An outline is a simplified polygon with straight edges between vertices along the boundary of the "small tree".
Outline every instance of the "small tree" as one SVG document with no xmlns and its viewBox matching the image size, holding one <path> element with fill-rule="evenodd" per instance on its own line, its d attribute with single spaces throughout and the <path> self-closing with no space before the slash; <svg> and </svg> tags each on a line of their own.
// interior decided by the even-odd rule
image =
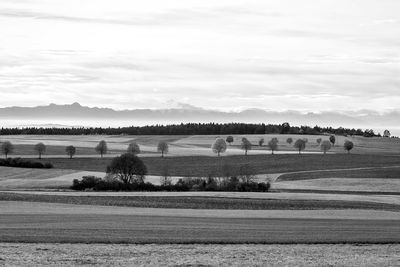
<svg viewBox="0 0 400 267">
<path fill-rule="evenodd" d="M 336 140 L 336 139 L 334 135 L 331 135 L 329 138 L 329 140 L 332 144 L 334 147 Z"/>
<path fill-rule="evenodd" d="M 325 155 L 327 151 L 331 149 L 331 145 L 332 146 L 330 141 L 326 140 L 324 140 L 324 142 L 323 140 L 321 144 L 320 147 L 321 145 L 321 150 L 322 150 Z"/>
<path fill-rule="evenodd" d="M 391 136 L 391 135 L 390 131 L 386 129 L 385 131 L 384 129 L 383 137 L 387 137 L 387 138 Z"/>
<path fill-rule="evenodd" d="M 141 152 L 139 145 L 135 142 L 131 142 L 133 143 L 130 143 L 127 149 L 127 153 L 131 153 L 135 155 L 140 154 Z"/>
<path fill-rule="evenodd" d="M 262 147 L 265 141 L 264 138 L 260 138 L 262 139 L 259 139 L 258 143 L 260 147 Z"/>
<path fill-rule="evenodd" d="M 316 141 L 318 145 L 320 145 L 322 141 L 321 137 L 320 139 L 319 137 Z"/>
<path fill-rule="evenodd" d="M 169 166 L 166 162 L 166 164 L 164 164 L 162 169 L 161 171 L 161 175 L 160 179 L 161 185 L 168 186 L 166 185 L 171 185 L 172 181 L 171 180 L 171 176 Z"/>
<path fill-rule="evenodd" d="M 293 139 L 289 137 L 289 139 L 288 137 L 286 141 L 290 146 L 293 142 Z"/>
<path fill-rule="evenodd" d="M 278 142 L 279 142 L 277 138 L 276 137 L 272 138 L 268 143 L 268 146 L 272 153 L 273 155 L 274 153 L 275 152 L 273 151 L 278 150 Z"/>
<path fill-rule="evenodd" d="M 239 176 L 243 183 L 248 184 L 252 183 L 255 179 L 256 173 L 253 167 L 249 164 L 244 164 L 239 167 Z"/>
<path fill-rule="evenodd" d="M 212 145 L 212 151 L 218 155 L 219 157 L 220 155 L 220 153 L 224 153 L 226 151 L 227 147 L 225 140 L 221 138 L 217 138 L 213 144 Z"/>
<path fill-rule="evenodd" d="M 226 142 L 230 145 L 234 142 L 234 140 L 233 136 L 229 136 L 226 138 Z"/>
<path fill-rule="evenodd" d="M 106 141 L 102 140 L 103 141 L 100 141 L 98 145 L 97 145 L 95 149 L 97 153 L 98 153 L 102 156 L 100 157 L 103 158 L 103 155 L 107 153 L 108 149 Z"/>
<path fill-rule="evenodd" d="M 76 148 L 74 146 L 70 145 L 71 146 L 67 146 L 65 151 L 66 151 L 67 154 L 70 158 L 71 160 L 74 155 L 75 155 L 76 151 Z"/>
<path fill-rule="evenodd" d="M 301 153 L 301 151 L 305 150 L 306 146 L 306 141 L 302 139 L 298 139 L 294 144 L 294 146 L 299 152 L 300 155 Z"/>
<path fill-rule="evenodd" d="M 250 141 L 246 138 L 244 137 L 242 138 L 241 149 L 245 151 L 245 155 L 247 155 L 248 151 L 252 149 L 252 145 Z"/>
<path fill-rule="evenodd" d="M 42 143 L 39 143 L 35 145 L 34 148 L 35 152 L 38 153 L 38 156 L 40 160 L 42 156 L 42 154 L 44 154 L 46 150 L 46 146 Z"/>
<path fill-rule="evenodd" d="M 12 153 L 13 153 L 14 149 L 14 147 L 12 143 L 8 141 L 4 142 L 1 146 L 1 150 L 3 154 L 4 154 L 7 159 L 8 157 L 8 155 Z"/>
<path fill-rule="evenodd" d="M 350 151 L 351 150 L 352 150 L 354 146 L 354 143 L 348 140 L 347 139 L 344 143 L 344 148 L 348 153 L 349 155 Z"/>
<path fill-rule="evenodd" d="M 139 183 L 144 183 L 145 176 L 147 173 L 147 169 L 145 165 L 141 159 L 131 153 L 126 153 L 113 159 L 110 164 L 107 168 L 107 174 L 118 179 L 126 185 L 130 184 L 134 182 Z"/>
<path fill-rule="evenodd" d="M 164 154 L 167 154 L 169 150 L 169 146 L 167 142 L 163 141 L 161 141 L 158 143 L 157 150 L 159 152 L 161 152 L 161 157 L 164 157 Z"/>
</svg>

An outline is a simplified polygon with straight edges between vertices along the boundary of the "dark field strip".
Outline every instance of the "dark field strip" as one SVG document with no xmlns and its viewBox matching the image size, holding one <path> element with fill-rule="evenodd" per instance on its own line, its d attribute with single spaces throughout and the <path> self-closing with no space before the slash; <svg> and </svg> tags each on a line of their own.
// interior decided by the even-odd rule
<svg viewBox="0 0 400 267">
<path fill-rule="evenodd" d="M 81 215 L 67 214 L 53 215 L 43 214 L 29 215 L 14 214 L 0 216 L 0 242 L 62 243 L 156 243 L 161 244 L 166 243 L 185 244 L 189 243 L 222 244 L 256 243 L 265 244 L 272 243 L 276 244 L 317 243 L 400 243 L 400 229 L 398 220 L 352 220 L 330 219 L 283 219 L 225 218 L 204 218 L 157 216 L 101 215 Z"/>
<path fill-rule="evenodd" d="M 178 157 L 168 157 L 164 158 L 156 157 L 144 157 L 142 158 L 148 169 L 149 175 L 161 175 L 166 165 L 168 166 L 169 174 L 175 176 L 206 176 L 217 171 L 225 164 L 229 164 L 232 172 L 237 172 L 240 165 L 247 163 L 251 165 L 255 173 L 261 174 L 270 173 L 280 173 L 300 171 L 338 169 L 365 167 L 373 167 L 396 166 L 400 165 L 400 155 L 373 155 L 351 154 L 334 154 L 322 155 L 304 154 L 300 155 L 294 154 L 283 154 L 281 155 L 252 155 L 246 156 L 242 155 L 221 157 L 192 156 Z M 53 163 L 55 168 L 93 171 L 105 171 L 107 166 L 111 160 L 110 158 L 75 158 L 71 159 L 63 158 L 43 159 L 43 161 Z"/>
<path fill-rule="evenodd" d="M 222 198 L 216 197 L 164 197 L 142 196 L 72 196 L 50 195 L 43 195 L 8 193 L 1 192 L 0 195 L 0 201 L 21 201 L 36 202 L 59 203 L 85 205 L 120 206 L 129 207 L 160 208 L 195 209 L 228 209 L 233 210 L 237 209 L 258 210 L 309 210 L 332 209 L 364 209 L 377 210 L 400 211 L 400 206 L 394 204 L 354 201 L 313 200 L 267 199 Z"/>
<path fill-rule="evenodd" d="M 305 173 L 290 173 L 281 175 L 276 181 L 285 181 L 304 180 L 308 179 L 331 178 L 339 178 L 343 177 L 344 178 L 383 178 L 400 179 L 400 165 L 399 167 L 387 168 L 368 169 L 362 170 L 352 170 L 330 171 L 320 171 Z"/>
</svg>

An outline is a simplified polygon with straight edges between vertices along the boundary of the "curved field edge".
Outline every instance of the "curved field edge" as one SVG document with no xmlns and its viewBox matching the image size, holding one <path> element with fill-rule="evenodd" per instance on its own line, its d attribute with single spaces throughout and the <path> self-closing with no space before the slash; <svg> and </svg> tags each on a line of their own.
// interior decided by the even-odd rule
<svg viewBox="0 0 400 267">
<path fill-rule="evenodd" d="M 56 195 L 16 193 L 0 192 L 0 201 L 22 201 L 37 202 L 60 203 L 84 205 L 118 206 L 127 207 L 161 208 L 184 209 L 218 209 L 241 210 L 312 210 L 335 209 L 362 209 L 377 210 L 400 211 L 400 205 L 385 203 L 370 202 L 366 201 L 323 200 L 301 199 L 268 199 L 246 198 L 219 197 L 183 196 L 94 196 L 96 195 L 86 196 Z"/>
<path fill-rule="evenodd" d="M 318 170 L 288 173 L 283 173 L 279 175 L 276 181 L 289 181 L 304 180 L 326 178 L 336 178 L 340 177 L 345 178 L 381 178 L 400 179 L 400 166 L 383 166 L 381 167 L 373 167 L 359 168 L 349 169 L 327 170 Z"/>
<path fill-rule="evenodd" d="M 204 177 L 214 173 L 218 173 L 222 166 L 227 165 L 231 166 L 232 172 L 238 171 L 241 164 L 249 163 L 256 174 L 297 172 L 298 171 L 308 171 L 332 169 L 346 169 L 350 168 L 399 166 L 400 156 L 396 155 L 382 155 L 378 157 L 375 155 L 337 154 L 319 155 L 305 154 L 303 155 L 248 155 L 215 157 L 201 156 L 168 157 L 164 158 L 158 157 L 141 157 L 147 167 L 149 175 L 162 175 L 167 165 L 171 176 L 200 176 Z M 107 166 L 111 160 L 110 158 L 75 158 L 71 159 L 63 158 L 51 158 L 42 160 L 45 162 L 51 162 L 54 166 L 54 168 L 105 172 Z"/>
<path fill-rule="evenodd" d="M 153 244 L 145 245 L 91 244 L 49 244 L 42 243 L 36 244 L 7 243 L 0 243 L 0 264 L 16 266 L 51 265 L 79 265 L 83 264 L 113 266 L 150 266 L 234 266 L 309 266 L 395 266 L 399 264 L 400 245 L 391 244 L 383 245 L 302 245 L 207 245 L 159 245 Z"/>
</svg>

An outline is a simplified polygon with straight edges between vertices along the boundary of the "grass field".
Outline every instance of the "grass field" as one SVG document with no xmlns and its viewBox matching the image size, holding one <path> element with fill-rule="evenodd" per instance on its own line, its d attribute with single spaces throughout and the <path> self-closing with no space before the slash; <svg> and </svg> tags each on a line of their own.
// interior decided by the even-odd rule
<svg viewBox="0 0 400 267">
<path fill-rule="evenodd" d="M 364 178 L 362 179 L 371 178 L 398 179 L 400 179 L 400 166 L 396 167 L 384 167 L 370 168 L 350 170 L 327 170 L 317 171 L 303 172 L 287 173 L 280 175 L 277 179 L 277 181 L 286 181 L 307 180 L 311 179 L 332 178 Z"/>
<path fill-rule="evenodd" d="M 326 245 L 322 244 L 316 245 L 203 245 L 163 245 L 151 244 L 147 245 L 93 244 L 59 244 L 55 246 L 51 244 L 29 244 L 1 243 L 0 248 L 0 264 L 15 266 L 31 266 L 35 265 L 62 266 L 80 265 L 111 266 L 230 266 L 238 267 L 245 266 L 363 266 L 367 267 L 384 266 L 399 266 L 400 245 Z"/>
<path fill-rule="evenodd" d="M 295 155 L 286 154 L 282 155 L 251 155 L 247 156 L 241 155 L 217 158 L 213 157 L 199 156 L 173 157 L 162 158 L 158 157 L 146 157 L 142 158 L 148 169 L 149 175 L 162 175 L 165 166 L 167 165 L 171 176 L 207 176 L 220 170 L 221 166 L 226 164 L 230 165 L 233 172 L 238 169 L 241 164 L 249 163 L 253 168 L 255 173 L 262 174 L 281 173 L 314 170 L 340 169 L 366 167 L 399 166 L 400 162 L 400 156 L 396 155 L 377 156 L 373 155 L 350 155 L 340 154 L 314 155 L 309 154 L 305 155 Z M 61 158 L 44 159 L 43 162 L 51 162 L 55 168 L 105 172 L 106 166 L 110 163 L 111 159 L 107 158 L 77 158 L 71 159 Z"/>
<path fill-rule="evenodd" d="M 208 156 L 212 156 L 213 154 L 210 148 L 216 137 L 221 137 L 225 139 L 228 135 L 218 135 L 170 136 L 70 136 L 22 135 L 16 136 L 4 136 L 1 140 L 7 140 L 15 144 L 14 155 L 31 156 L 35 154 L 33 147 L 36 143 L 41 142 L 45 143 L 47 147 L 46 155 L 51 156 L 57 155 L 60 156 L 65 154 L 65 146 L 74 145 L 77 149 L 77 156 L 82 155 L 96 155 L 94 148 L 100 140 L 105 140 L 108 144 L 109 149 L 111 154 L 124 152 L 130 142 L 137 142 L 140 146 L 144 154 L 148 156 L 156 155 L 158 141 L 167 141 L 170 145 L 170 156 L 193 156 L 197 155 Z M 321 152 L 316 140 L 320 138 L 327 141 L 328 136 L 308 135 L 233 135 L 234 141 L 225 154 L 232 155 L 243 154 L 240 148 L 240 143 L 243 136 L 247 138 L 253 143 L 253 150 L 248 153 L 253 154 L 269 154 L 270 152 L 266 146 L 258 147 L 258 140 L 263 137 L 266 143 L 274 137 L 279 139 L 279 149 L 278 153 L 297 153 L 293 146 L 285 142 L 290 136 L 293 140 L 307 138 L 308 142 L 305 152 Z M 336 143 L 330 152 L 339 153 L 344 153 L 343 144 L 345 140 L 350 140 L 354 142 L 355 146 L 352 152 L 356 154 L 397 154 L 400 150 L 400 139 L 382 138 L 346 137 L 340 136 L 336 136 Z"/>
<path fill-rule="evenodd" d="M 158 208 L 197 209 L 216 209 L 261 210 L 312 210 L 335 209 L 362 209 L 381 210 L 400 211 L 400 206 L 398 201 L 390 202 L 383 198 L 381 202 L 378 197 L 377 201 L 368 200 L 368 196 L 352 200 L 348 195 L 343 199 L 333 200 L 337 197 L 330 198 L 312 199 L 296 198 L 290 199 L 290 195 L 281 197 L 276 196 L 272 193 L 264 195 L 264 198 L 224 197 L 218 197 L 217 193 L 215 197 L 209 196 L 198 196 L 194 195 L 180 196 L 170 196 L 167 194 L 164 196 L 137 196 L 105 195 L 97 195 L 94 193 L 89 195 L 69 194 L 64 195 L 55 193 L 45 194 L 25 194 L 0 192 L 0 201 L 20 201 L 37 202 L 60 203 L 87 205 L 101 205 L 112 206 L 135 207 Z"/>
<path fill-rule="evenodd" d="M 65 188 L 69 188 L 72 184 L 73 179 L 79 179 L 83 176 L 90 175 L 95 175 L 102 176 L 105 174 L 101 173 L 82 171 L 78 171 L 67 169 L 40 169 L 20 168 L 4 167 L 0 167 L 0 189 L 48 189 Z"/>
<path fill-rule="evenodd" d="M 7 207 L 0 210 L 0 242 L 69 243 L 138 243 L 143 244 L 156 243 L 160 244 L 171 243 L 177 244 L 210 243 L 224 244 L 255 243 L 267 244 L 286 243 L 294 244 L 303 243 L 400 243 L 400 235 L 399 220 L 397 212 L 385 219 L 374 219 L 373 215 L 367 219 L 316 218 L 298 218 L 294 216 L 290 218 L 251 217 L 197 216 L 175 216 L 174 210 L 158 213 L 154 210 L 147 215 L 129 214 L 115 214 L 104 208 L 101 213 L 89 212 L 85 213 L 87 207 L 80 213 L 76 212 L 82 207 L 78 205 L 70 205 L 71 212 L 61 208 L 55 213 L 48 212 L 40 208 L 40 203 L 33 205 L 27 202 L 29 209 L 21 208 L 22 202 L 0 202 Z M 339 212 L 336 216 L 340 216 Z"/>
<path fill-rule="evenodd" d="M 272 187 L 277 190 L 282 189 L 309 190 L 318 190 L 353 192 L 371 192 L 394 193 L 392 194 L 400 193 L 400 179 L 374 178 L 323 178 L 319 179 L 302 180 L 299 180 L 283 182 L 275 182 Z"/>
</svg>

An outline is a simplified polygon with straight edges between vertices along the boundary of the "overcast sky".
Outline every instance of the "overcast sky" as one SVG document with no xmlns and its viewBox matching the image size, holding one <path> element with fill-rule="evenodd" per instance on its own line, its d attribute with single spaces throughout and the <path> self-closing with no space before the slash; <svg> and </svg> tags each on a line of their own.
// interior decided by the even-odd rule
<svg viewBox="0 0 400 267">
<path fill-rule="evenodd" d="M 233 110 L 248 108 L 261 108 L 271 110 L 292 110 L 309 111 L 369 109 L 381 111 L 400 108 L 400 0 L 261 0 L 257 1 L 221 0 L 149 0 L 143 1 L 117 0 L 0 0 L 0 106 L 33 106 L 52 103 L 62 104 L 79 102 L 83 105 L 109 107 L 120 109 L 151 108 L 165 108 L 183 103 L 206 108 Z"/>
</svg>

